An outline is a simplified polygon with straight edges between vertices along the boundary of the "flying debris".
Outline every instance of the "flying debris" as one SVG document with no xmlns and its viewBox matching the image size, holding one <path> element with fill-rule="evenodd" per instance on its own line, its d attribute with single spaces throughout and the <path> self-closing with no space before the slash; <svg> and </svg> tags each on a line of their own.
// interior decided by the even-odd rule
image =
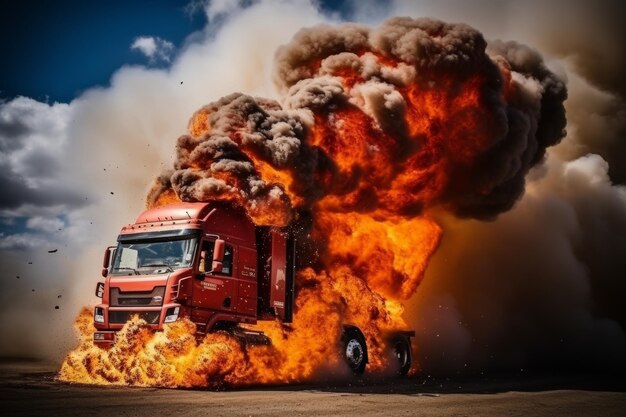
<svg viewBox="0 0 626 417">
<path fill-rule="evenodd" d="M 114 195 L 114 192 L 111 191 L 110 194 L 113 195 Z"/>
<path fill-rule="evenodd" d="M 60 308 L 57 304 L 54 308 L 57 310 Z"/>
<path fill-rule="evenodd" d="M 59 250 L 58 249 L 54 249 L 52 250 L 48 250 L 48 253 L 55 253 Z"/>
</svg>

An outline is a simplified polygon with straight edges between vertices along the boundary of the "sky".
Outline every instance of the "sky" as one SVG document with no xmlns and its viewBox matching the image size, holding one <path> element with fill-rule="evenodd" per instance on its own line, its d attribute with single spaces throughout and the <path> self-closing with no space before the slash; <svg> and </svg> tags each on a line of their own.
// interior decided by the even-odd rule
<svg viewBox="0 0 626 417">
<path fill-rule="evenodd" d="M 424 367 L 454 372 L 467 367 L 537 365 L 560 361 L 569 368 L 582 358 L 592 367 L 624 366 L 626 310 L 620 296 L 626 289 L 626 261 L 623 256 L 626 245 L 626 107 L 625 58 L 621 41 L 625 36 L 623 1 L 602 0 L 591 6 L 586 1 L 413 1 L 215 0 L 211 1 L 2 1 L 0 17 L 0 176 L 0 331 L 0 356 L 21 355 L 60 359 L 74 341 L 70 324 L 83 305 L 92 304 L 103 249 L 114 241 L 120 226 L 133 220 L 143 207 L 152 179 L 173 162 L 175 139 L 184 132 L 189 118 L 199 107 L 235 91 L 277 99 L 281 96 L 274 82 L 274 53 L 303 27 L 352 21 L 375 26 L 394 15 L 423 16 L 471 24 L 489 39 L 516 40 L 537 49 L 553 72 L 568 83 L 567 138 L 549 151 L 545 161 L 528 175 L 525 194 L 512 210 L 489 222 L 443 217 L 444 239 L 416 296 L 406 308 L 417 331 Z"/>
<path fill-rule="evenodd" d="M 0 68 L 0 94 L 5 100 L 21 95 L 43 100 L 68 102 L 88 88 L 96 86 L 106 86 L 113 72 L 124 64 L 137 65 L 145 64 L 145 56 L 129 47 L 138 36 L 147 34 L 165 39 L 177 45 L 181 44 L 190 33 L 202 29 L 206 20 L 201 13 L 192 13 L 185 9 L 186 1 L 153 1 L 148 5 L 141 1 L 68 1 L 58 2 L 28 1 L 18 2 L 4 1 L 2 6 L 3 12 L 0 21 L 1 50 L 5 61 L 11 63 Z M 164 65 L 162 61 L 154 64 Z"/>
<path fill-rule="evenodd" d="M 49 102 L 69 102 L 87 89 L 97 86 L 107 86 L 112 74 L 123 65 L 147 65 L 146 57 L 140 50 L 128 47 L 139 37 L 148 36 L 163 39 L 175 46 L 166 57 L 156 57 L 147 63 L 151 66 L 165 67 L 178 48 L 182 47 L 189 36 L 205 28 L 207 17 L 203 12 L 201 4 L 183 0 L 170 0 L 90 1 L 68 0 L 57 2 L 29 0 L 19 2 L 3 0 L 0 18 L 0 50 L 4 61 L 11 64 L 0 67 L 0 98 L 7 100 L 21 95 Z M 339 0 L 324 0 L 319 6 L 328 13 L 348 14 L 351 8 L 347 2 Z M 215 16 L 212 23 L 213 29 L 219 25 L 219 16 Z"/>
</svg>

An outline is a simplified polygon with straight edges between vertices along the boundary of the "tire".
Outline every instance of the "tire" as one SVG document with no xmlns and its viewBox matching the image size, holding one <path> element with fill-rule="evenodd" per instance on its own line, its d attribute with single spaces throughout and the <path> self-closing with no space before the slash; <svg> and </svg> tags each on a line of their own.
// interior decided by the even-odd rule
<svg viewBox="0 0 626 417">
<path fill-rule="evenodd" d="M 396 357 L 399 368 L 398 367 L 398 372 L 400 376 L 406 376 L 410 370 L 412 361 L 411 354 L 411 348 L 410 341 L 407 337 L 399 336 L 393 339 L 393 348 L 394 356 Z"/>
<path fill-rule="evenodd" d="M 361 375 L 364 373 L 368 358 L 367 353 L 367 348 L 364 336 L 357 327 L 345 327 L 342 339 L 342 352 L 344 359 L 351 370 L 356 375 Z"/>
</svg>

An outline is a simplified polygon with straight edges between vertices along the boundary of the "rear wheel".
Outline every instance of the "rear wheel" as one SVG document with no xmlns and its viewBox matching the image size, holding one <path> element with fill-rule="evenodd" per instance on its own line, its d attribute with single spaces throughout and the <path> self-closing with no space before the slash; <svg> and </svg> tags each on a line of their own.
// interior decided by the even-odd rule
<svg viewBox="0 0 626 417">
<path fill-rule="evenodd" d="M 399 336 L 394 339 L 393 344 L 393 350 L 399 366 L 399 371 L 398 371 L 401 376 L 406 376 L 411 366 L 411 350 L 409 338 L 401 336 Z"/>
<path fill-rule="evenodd" d="M 344 330 L 344 334 L 342 339 L 343 345 L 343 355 L 346 362 L 354 374 L 360 375 L 364 373 L 367 362 L 367 349 L 365 339 L 361 332 L 356 327 L 349 327 Z"/>
</svg>

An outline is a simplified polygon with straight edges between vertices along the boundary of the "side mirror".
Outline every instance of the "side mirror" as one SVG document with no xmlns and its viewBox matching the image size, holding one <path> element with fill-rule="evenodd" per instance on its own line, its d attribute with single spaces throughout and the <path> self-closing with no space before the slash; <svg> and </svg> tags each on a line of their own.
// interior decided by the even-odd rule
<svg viewBox="0 0 626 417">
<path fill-rule="evenodd" d="M 214 246 L 213 257 L 214 264 L 216 262 L 222 263 L 220 262 L 222 262 L 224 258 L 225 248 L 225 241 L 221 239 L 216 239 Z M 221 266 L 220 269 L 221 271 Z"/>
<path fill-rule="evenodd" d="M 222 272 L 224 255 L 225 253 L 225 241 L 222 239 L 216 239 L 214 246 L 213 257 L 212 268 L 212 272 L 217 273 Z"/>
<path fill-rule="evenodd" d="M 223 265 L 222 264 L 224 258 L 225 248 L 225 241 L 221 239 L 217 239 L 214 243 L 213 254 L 213 259 L 208 259 L 208 251 L 200 251 L 200 260 L 198 268 L 198 272 L 201 274 L 206 273 L 217 273 L 222 272 Z M 211 270 L 207 270 L 207 263 L 211 261 Z"/>
<path fill-rule="evenodd" d="M 104 293 L 104 283 L 98 281 L 95 292 L 96 297 L 101 298 L 103 297 Z"/>
<path fill-rule="evenodd" d="M 213 261 L 212 264 L 212 272 L 217 273 L 221 273 L 222 271 L 222 262 L 218 261 Z"/>
<path fill-rule="evenodd" d="M 107 270 L 109 266 L 109 262 L 111 255 L 111 247 L 107 247 L 104 253 L 103 261 L 102 266 L 103 268 L 107 268 Z"/>
<path fill-rule="evenodd" d="M 102 272 L 101 270 L 102 277 L 107 277 L 108 275 L 108 269 L 110 265 L 110 260 L 112 256 L 113 253 L 114 255 L 114 248 L 116 247 L 111 246 L 107 247 L 104 253 L 103 261 L 102 266 Z"/>
</svg>

